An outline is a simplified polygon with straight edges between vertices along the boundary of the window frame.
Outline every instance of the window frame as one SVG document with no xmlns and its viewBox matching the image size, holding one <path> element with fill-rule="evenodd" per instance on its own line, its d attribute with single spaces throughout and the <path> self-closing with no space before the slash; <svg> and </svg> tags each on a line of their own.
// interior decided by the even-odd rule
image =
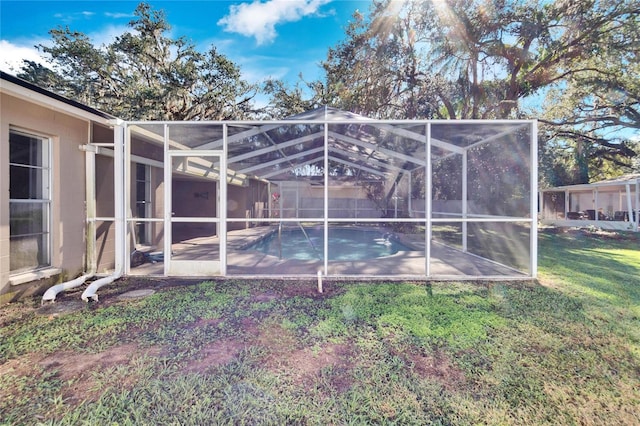
<svg viewBox="0 0 640 426">
<path fill-rule="evenodd" d="M 11 151 L 12 140 L 14 135 L 38 140 L 38 148 L 41 152 L 40 156 L 41 164 L 34 164 L 31 157 L 28 163 L 13 162 L 10 154 L 8 161 L 10 170 L 15 167 L 40 171 L 39 180 L 35 185 L 41 185 L 41 192 L 38 197 L 31 198 L 30 194 L 27 198 L 11 198 L 11 192 L 12 180 L 10 171 L 9 184 L 10 193 L 9 204 L 9 229 L 10 265 L 9 275 L 13 276 L 46 269 L 52 266 L 52 245 L 53 189 L 53 142 L 51 137 L 15 127 L 9 127 L 9 150 Z M 11 231 L 12 218 L 15 220 L 12 207 L 27 204 L 36 205 L 41 205 L 42 217 L 42 226 L 41 231 L 15 234 Z M 11 262 L 16 247 L 11 245 L 17 237 L 38 237 L 37 265 L 30 265 L 18 267 L 12 267 Z M 30 181 L 33 176 L 29 176 L 29 186 L 33 188 L 34 182 Z"/>
</svg>

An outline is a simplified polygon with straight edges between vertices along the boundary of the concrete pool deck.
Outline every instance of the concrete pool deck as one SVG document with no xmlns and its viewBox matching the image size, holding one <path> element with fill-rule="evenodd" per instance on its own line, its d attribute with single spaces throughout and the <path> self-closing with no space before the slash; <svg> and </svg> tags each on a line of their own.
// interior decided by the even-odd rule
<svg viewBox="0 0 640 426">
<path fill-rule="evenodd" d="M 276 227 L 265 226 L 227 232 L 227 276 L 245 277 L 316 276 L 318 270 L 323 270 L 324 264 L 321 260 L 307 260 L 283 259 L 246 248 L 275 231 Z M 424 255 L 425 242 L 413 235 L 409 235 L 415 238 L 400 238 L 417 250 L 409 251 L 401 251 L 393 255 L 374 259 L 351 261 L 328 261 L 328 277 L 366 277 L 421 278 L 426 276 L 426 263 Z M 470 254 L 434 241 L 431 245 L 430 270 L 429 279 L 482 278 L 527 278 L 526 274 L 484 258 Z M 173 259 L 198 261 L 209 260 L 219 260 L 219 237 L 203 237 L 193 239 L 172 245 Z M 163 276 L 163 262 L 145 263 L 135 268 L 131 268 L 130 275 Z"/>
</svg>

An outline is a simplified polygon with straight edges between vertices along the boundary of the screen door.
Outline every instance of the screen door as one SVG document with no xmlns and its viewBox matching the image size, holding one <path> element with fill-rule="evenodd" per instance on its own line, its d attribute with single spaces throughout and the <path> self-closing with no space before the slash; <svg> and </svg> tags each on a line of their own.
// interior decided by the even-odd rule
<svg viewBox="0 0 640 426">
<path fill-rule="evenodd" d="M 223 195 L 226 190 L 225 171 L 222 152 L 213 151 L 201 152 L 193 151 L 177 151 L 168 153 L 171 166 L 170 187 L 166 194 L 168 207 L 165 214 L 166 229 L 170 235 L 165 240 L 165 275 L 176 276 L 196 276 L 201 277 L 225 275 L 224 250 L 225 222 L 221 217 L 221 212 L 225 212 L 225 208 L 221 205 L 221 201 L 227 199 Z"/>
</svg>

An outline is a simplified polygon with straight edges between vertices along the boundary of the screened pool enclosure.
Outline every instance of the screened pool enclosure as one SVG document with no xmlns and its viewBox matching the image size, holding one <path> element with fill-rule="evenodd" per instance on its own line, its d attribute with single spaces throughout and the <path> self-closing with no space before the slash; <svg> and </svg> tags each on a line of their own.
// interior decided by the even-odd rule
<svg viewBox="0 0 640 426">
<path fill-rule="evenodd" d="M 322 108 L 279 121 L 171 122 L 121 122 L 114 129 L 113 150 L 108 143 L 95 143 L 93 165 L 87 169 L 95 176 L 95 207 L 87 209 L 94 236 L 93 263 L 104 270 L 110 247 L 115 247 L 111 257 L 126 275 L 279 277 L 302 276 L 353 277 L 394 277 L 424 279 L 528 278 L 536 276 L 537 154 L 535 121 L 479 121 L 375 120 L 330 108 Z"/>
</svg>

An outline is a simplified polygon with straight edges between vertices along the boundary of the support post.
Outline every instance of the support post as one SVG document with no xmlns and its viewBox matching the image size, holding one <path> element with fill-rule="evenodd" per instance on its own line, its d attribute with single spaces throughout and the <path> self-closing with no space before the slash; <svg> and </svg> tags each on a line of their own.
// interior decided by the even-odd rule
<svg viewBox="0 0 640 426">
<path fill-rule="evenodd" d="M 630 185 L 628 182 L 625 186 L 626 192 L 627 205 L 627 209 L 629 217 L 629 221 L 631 222 L 635 222 L 634 229 L 635 227 L 637 231 L 637 225 L 638 221 L 637 218 L 634 220 L 633 208 L 631 196 L 631 190 Z"/>
<path fill-rule="evenodd" d="M 97 270 L 96 245 L 96 216 L 95 171 L 95 159 L 96 155 L 95 150 L 86 149 L 85 152 L 85 177 L 86 217 L 87 222 L 86 229 L 86 271 L 93 274 Z"/>
<path fill-rule="evenodd" d="M 538 246 L 537 209 L 536 198 L 538 191 L 538 141 L 537 122 L 533 121 L 531 125 L 530 168 L 530 189 L 531 193 L 530 206 L 530 251 L 529 255 L 530 259 L 530 271 L 531 277 L 535 279 L 537 276 L 538 256 Z M 566 208 L 566 201 L 565 203 L 565 210 Z"/>
<path fill-rule="evenodd" d="M 126 251 L 126 238 L 125 213 L 126 203 L 125 196 L 126 192 L 125 187 L 126 180 L 125 171 L 125 129 L 123 125 L 119 125 L 114 128 L 114 208 L 115 230 L 115 271 L 124 271 L 125 265 L 128 265 L 128 257 Z"/>
<path fill-rule="evenodd" d="M 427 123 L 425 131 L 425 164 L 425 182 L 426 186 L 425 191 L 425 274 L 428 279 L 431 275 L 430 265 L 431 251 L 432 227 L 432 174 L 431 143 L 431 123 Z"/>
<path fill-rule="evenodd" d="M 596 187 L 594 191 L 594 219 L 596 223 L 596 226 L 598 226 L 599 218 L 599 212 L 598 208 L 599 202 L 598 195 L 599 195 L 597 187 Z"/>
<path fill-rule="evenodd" d="M 468 152 L 465 150 L 462 155 L 462 216 L 463 220 L 462 225 L 462 251 L 466 253 L 468 250 L 468 226 L 466 220 L 468 216 Z"/>
<path fill-rule="evenodd" d="M 323 249 L 324 271 L 324 275 L 328 275 L 328 262 L 329 240 L 329 223 L 328 219 L 329 211 L 329 204 L 328 200 L 329 194 L 329 150 L 328 143 L 329 133 L 328 124 L 325 120 L 324 127 L 324 208 L 323 212 L 324 218 L 323 229 L 324 227 L 324 244 Z"/>
<path fill-rule="evenodd" d="M 635 189 L 635 214 L 634 227 L 634 231 L 637 232 L 639 231 L 640 219 L 640 180 L 636 180 Z"/>
<path fill-rule="evenodd" d="M 412 208 L 412 173 L 411 170 L 408 174 L 408 215 L 409 217 L 413 217 Z"/>
<path fill-rule="evenodd" d="M 217 203 L 219 211 L 218 215 L 219 221 L 218 225 L 219 233 L 220 270 L 220 274 L 226 277 L 227 269 L 227 215 L 228 185 L 226 177 L 227 175 L 227 158 L 228 152 L 227 148 L 228 130 L 228 126 L 225 122 L 223 125 L 223 142 L 222 153 L 220 156 L 220 175 L 219 184 L 220 188 L 219 195 L 219 200 Z"/>
<path fill-rule="evenodd" d="M 173 171 L 172 159 L 169 154 L 168 126 L 165 123 L 164 128 L 164 276 L 169 276 L 170 264 L 172 256 L 171 252 L 172 232 L 171 215 L 172 217 L 172 169 Z"/>
</svg>

